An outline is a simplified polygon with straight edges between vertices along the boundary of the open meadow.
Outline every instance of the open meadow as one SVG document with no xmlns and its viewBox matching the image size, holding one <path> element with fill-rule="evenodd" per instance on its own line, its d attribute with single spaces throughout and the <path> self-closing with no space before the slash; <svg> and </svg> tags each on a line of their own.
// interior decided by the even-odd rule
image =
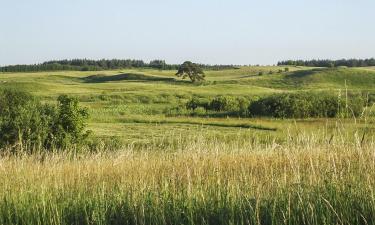
<svg viewBox="0 0 375 225">
<path fill-rule="evenodd" d="M 299 129 L 307 132 L 326 129 L 331 130 L 342 124 L 348 124 L 347 129 L 354 128 L 371 130 L 368 125 L 373 119 L 367 115 L 363 115 L 356 118 L 349 118 L 341 120 L 321 118 L 305 119 L 279 119 L 242 117 L 234 115 L 169 115 L 169 110 L 175 106 L 183 105 L 194 96 L 204 99 L 213 98 L 217 96 L 242 96 L 246 97 L 271 95 L 277 93 L 303 92 L 310 91 L 316 92 L 325 91 L 337 96 L 344 95 L 346 89 L 353 92 L 361 92 L 366 98 L 370 98 L 369 109 L 375 98 L 375 69 L 365 68 L 314 69 L 305 67 L 289 67 L 290 72 L 277 73 L 285 67 L 241 67 L 240 69 L 213 71 L 206 71 L 206 82 L 194 84 L 187 80 L 182 80 L 174 76 L 175 71 L 144 69 L 128 69 L 113 71 L 89 71 L 85 72 L 75 71 L 24 73 L 1 73 L 0 89 L 9 88 L 28 91 L 37 96 L 44 102 L 54 102 L 59 94 L 67 94 L 78 98 L 81 105 L 87 107 L 90 115 L 88 124 L 94 135 L 103 137 L 116 136 L 127 144 L 134 144 L 146 142 L 161 142 L 170 136 L 180 138 L 201 132 L 222 138 L 232 139 L 232 136 L 258 134 L 262 136 L 283 136 L 287 130 Z M 268 73 L 273 70 L 273 74 Z"/>
<path fill-rule="evenodd" d="M 96 141 L 93 148 L 82 150 L 73 148 L 66 151 L 35 152 L 31 154 L 22 148 L 15 154 L 5 149 L 0 159 L 0 224 L 189 224 L 375 224 L 375 142 L 374 137 L 375 67 L 359 68 L 319 68 L 288 66 L 245 66 L 236 69 L 210 70 L 205 71 L 207 81 L 195 83 L 175 77 L 176 70 L 129 69 L 98 71 L 68 71 L 21 73 L 0 73 L 0 89 L 24 90 L 31 93 L 43 102 L 54 104 L 59 95 L 64 94 L 77 98 L 81 106 L 87 107 L 89 116 L 87 125 Z M 200 101 L 211 101 L 219 96 L 249 99 L 255 99 L 284 93 L 328 93 L 345 102 L 354 93 L 362 96 L 366 103 L 364 110 L 344 117 L 290 118 L 276 118 L 232 113 L 224 110 L 210 111 L 199 106 L 189 110 L 184 107 L 194 98 Z"/>
</svg>

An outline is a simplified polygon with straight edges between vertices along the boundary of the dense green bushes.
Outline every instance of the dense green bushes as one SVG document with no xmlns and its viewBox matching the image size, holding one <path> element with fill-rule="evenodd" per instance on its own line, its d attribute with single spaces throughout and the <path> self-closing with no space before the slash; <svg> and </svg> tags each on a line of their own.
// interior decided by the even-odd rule
<svg viewBox="0 0 375 225">
<path fill-rule="evenodd" d="M 44 62 L 40 64 L 24 65 L 12 65 L 0 67 L 0 72 L 26 72 L 49 71 L 89 71 L 112 70 L 126 68 L 152 68 L 162 70 L 177 70 L 180 66 L 176 64 L 168 64 L 163 60 L 153 60 L 148 63 L 142 60 L 132 59 L 103 59 L 99 60 L 81 59 L 72 59 L 70 60 L 55 60 Z M 238 69 L 239 66 L 231 65 L 210 65 L 198 64 L 202 69 L 209 70 L 217 70 L 234 69 Z"/>
<path fill-rule="evenodd" d="M 348 117 L 359 116 L 363 111 L 365 103 L 361 95 L 354 94 L 350 94 L 346 97 L 328 93 L 300 92 L 298 93 L 290 93 L 276 94 L 260 98 L 258 97 L 245 97 L 223 96 L 218 96 L 210 99 L 206 98 L 199 98 L 195 96 L 192 98 L 183 106 L 176 107 L 169 111 L 169 115 L 182 115 L 205 116 L 241 116 L 285 118 L 301 118 Z"/>
<path fill-rule="evenodd" d="M 89 134 L 86 130 L 86 126 L 85 121 L 88 116 L 87 110 L 79 107 L 77 99 L 63 95 L 58 98 L 58 105 L 43 104 L 31 95 L 26 93 L 12 90 L 4 90 L 0 92 L 0 148 L 16 148 L 30 151 L 38 149 L 63 149 L 78 145 L 83 143 Z"/>
<path fill-rule="evenodd" d="M 194 111 L 193 112 L 194 115 L 198 109 L 202 115 L 203 110 L 207 111 L 224 113 L 230 115 L 244 116 L 248 114 L 247 110 L 251 101 L 251 98 L 240 97 L 226 96 L 218 96 L 211 99 L 194 97 L 186 103 L 186 109 Z"/>
<path fill-rule="evenodd" d="M 319 67 L 337 67 L 341 66 L 352 67 L 362 67 L 375 66 L 375 58 L 370 58 L 368 59 L 350 59 L 330 60 L 289 60 L 278 62 L 278 66 L 284 65 L 297 66 Z"/>
<path fill-rule="evenodd" d="M 0 146 L 4 147 L 8 145 L 13 145 L 19 141 L 23 144 L 23 140 L 29 140 L 25 144 L 35 144 L 44 139 L 48 135 L 48 131 L 44 128 L 48 123 L 48 116 L 41 116 L 42 111 L 49 112 L 48 108 L 42 109 L 41 105 L 31 96 L 25 93 L 12 91 L 2 91 L 0 94 Z"/>
<path fill-rule="evenodd" d="M 307 93 L 279 94 L 262 98 L 252 103 L 249 107 L 249 113 L 253 116 L 266 116 L 278 118 L 298 118 L 321 117 L 345 117 L 358 116 L 362 113 L 364 105 L 363 99 L 357 95 L 351 95 L 346 99 L 342 99 L 338 96 L 325 93 L 317 93 L 305 92 Z"/>
</svg>

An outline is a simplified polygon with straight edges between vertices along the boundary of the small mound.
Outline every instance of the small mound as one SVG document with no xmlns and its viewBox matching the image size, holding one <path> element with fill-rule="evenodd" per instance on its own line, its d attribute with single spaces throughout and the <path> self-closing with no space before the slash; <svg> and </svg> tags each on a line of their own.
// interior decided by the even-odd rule
<svg viewBox="0 0 375 225">
<path fill-rule="evenodd" d="M 124 73 L 126 74 L 109 75 L 111 76 L 103 75 L 92 75 L 87 77 L 81 78 L 87 83 L 102 83 L 107 82 L 126 81 L 163 81 L 172 82 L 176 79 L 172 78 L 161 77 L 146 75 L 142 74 L 128 73 Z"/>
<path fill-rule="evenodd" d="M 288 83 L 292 83 L 297 86 L 321 86 L 344 87 L 346 83 L 347 87 L 356 88 L 367 88 L 375 86 L 375 72 L 356 68 L 326 68 L 322 69 L 318 69 L 299 71 L 294 72 L 284 77 L 284 81 Z"/>
</svg>

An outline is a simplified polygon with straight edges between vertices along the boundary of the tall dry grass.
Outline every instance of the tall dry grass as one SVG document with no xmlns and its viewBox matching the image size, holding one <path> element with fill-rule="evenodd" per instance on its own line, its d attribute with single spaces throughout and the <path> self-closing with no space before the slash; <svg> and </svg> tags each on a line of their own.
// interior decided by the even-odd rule
<svg viewBox="0 0 375 225">
<path fill-rule="evenodd" d="M 345 136 L 332 138 L 321 135 L 301 134 L 287 135 L 286 141 L 282 143 L 271 141 L 263 143 L 256 139 L 244 141 L 237 145 L 212 140 L 208 141 L 203 137 L 198 137 L 188 145 L 184 142 L 183 147 L 168 151 L 136 150 L 129 146 L 119 152 L 88 154 L 56 153 L 25 155 L 3 155 L 0 161 L 0 224 L 375 224 L 375 200 L 374 196 L 375 178 L 375 143 L 370 137 L 363 141 L 361 135 L 355 135 L 350 141 Z"/>
</svg>

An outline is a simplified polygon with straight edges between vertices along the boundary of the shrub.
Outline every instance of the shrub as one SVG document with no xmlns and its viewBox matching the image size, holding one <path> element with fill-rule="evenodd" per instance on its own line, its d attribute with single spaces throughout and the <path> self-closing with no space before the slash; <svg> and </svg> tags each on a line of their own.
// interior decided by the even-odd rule
<svg viewBox="0 0 375 225">
<path fill-rule="evenodd" d="M 367 105 L 371 106 L 371 105 L 375 104 L 375 93 L 363 93 L 364 98 L 367 99 Z"/>
<path fill-rule="evenodd" d="M 222 111 L 235 112 L 239 111 L 239 103 L 236 98 L 229 96 L 220 96 L 216 97 L 210 102 L 209 107 L 210 110 L 218 111 Z"/>
<path fill-rule="evenodd" d="M 249 113 L 253 116 L 266 116 L 280 118 L 297 118 L 320 117 L 331 117 L 342 116 L 344 117 L 357 116 L 361 114 L 363 109 L 364 103 L 363 99 L 357 95 L 351 95 L 348 99 L 348 107 L 346 107 L 346 102 L 340 101 L 339 96 L 323 93 L 312 93 L 308 92 L 308 93 L 278 94 L 262 98 L 257 101 L 252 102 L 249 107 Z"/>
<path fill-rule="evenodd" d="M 184 115 L 188 114 L 197 115 L 205 115 L 210 111 L 220 112 L 220 116 L 227 115 L 248 116 L 248 110 L 251 99 L 243 97 L 223 96 L 217 96 L 211 100 L 203 98 L 194 97 L 186 103 L 186 108 L 187 112 L 183 110 L 179 107 L 172 108 L 166 111 L 165 112 L 169 115 L 180 115 L 184 114 Z M 198 109 L 199 113 L 197 111 Z M 190 109 L 190 114 L 189 112 Z"/>
<path fill-rule="evenodd" d="M 57 106 L 42 104 L 30 94 L 23 92 L 11 90 L 2 90 L 0 94 L 0 148 L 13 148 L 18 147 L 24 150 L 48 149 L 61 148 L 67 148 L 73 145 L 82 144 L 90 132 L 85 131 L 86 127 L 85 121 L 88 116 L 87 110 L 79 107 L 77 98 L 71 98 L 65 95 L 59 97 Z"/>
<path fill-rule="evenodd" d="M 248 114 L 248 108 L 250 104 L 251 100 L 247 98 L 243 97 L 239 97 L 237 98 L 238 104 L 238 108 L 239 108 L 238 112 L 238 116 L 248 116 L 249 112 Z"/>
<path fill-rule="evenodd" d="M 206 109 L 202 107 L 197 107 L 192 113 L 193 116 L 205 116 L 206 114 Z"/>
<path fill-rule="evenodd" d="M 186 104 L 186 108 L 191 110 L 195 110 L 196 108 L 201 107 L 207 109 L 209 105 L 209 101 L 210 100 L 206 99 L 199 98 L 195 96 L 189 100 Z"/>
<path fill-rule="evenodd" d="M 41 144 L 48 134 L 48 116 L 41 116 L 41 104 L 34 99 L 31 95 L 24 92 L 19 92 L 12 90 L 4 90 L 0 92 L 0 147 L 13 146 L 20 141 L 25 145 L 34 145 L 38 146 Z"/>
<path fill-rule="evenodd" d="M 185 116 L 189 115 L 194 111 L 190 109 L 188 109 L 182 105 L 177 105 L 179 106 L 169 107 L 165 108 L 163 112 L 165 115 L 170 116 Z"/>
<path fill-rule="evenodd" d="M 85 131 L 86 127 L 86 123 L 85 122 L 88 118 L 88 113 L 87 109 L 79 107 L 79 103 L 77 98 L 69 97 L 66 95 L 62 95 L 58 97 L 58 104 L 56 110 L 50 110 L 52 116 L 51 125 L 51 132 L 52 136 L 46 141 L 51 141 L 50 147 L 55 146 L 59 148 L 67 148 L 74 144 L 82 144 L 90 133 L 90 131 Z"/>
</svg>

